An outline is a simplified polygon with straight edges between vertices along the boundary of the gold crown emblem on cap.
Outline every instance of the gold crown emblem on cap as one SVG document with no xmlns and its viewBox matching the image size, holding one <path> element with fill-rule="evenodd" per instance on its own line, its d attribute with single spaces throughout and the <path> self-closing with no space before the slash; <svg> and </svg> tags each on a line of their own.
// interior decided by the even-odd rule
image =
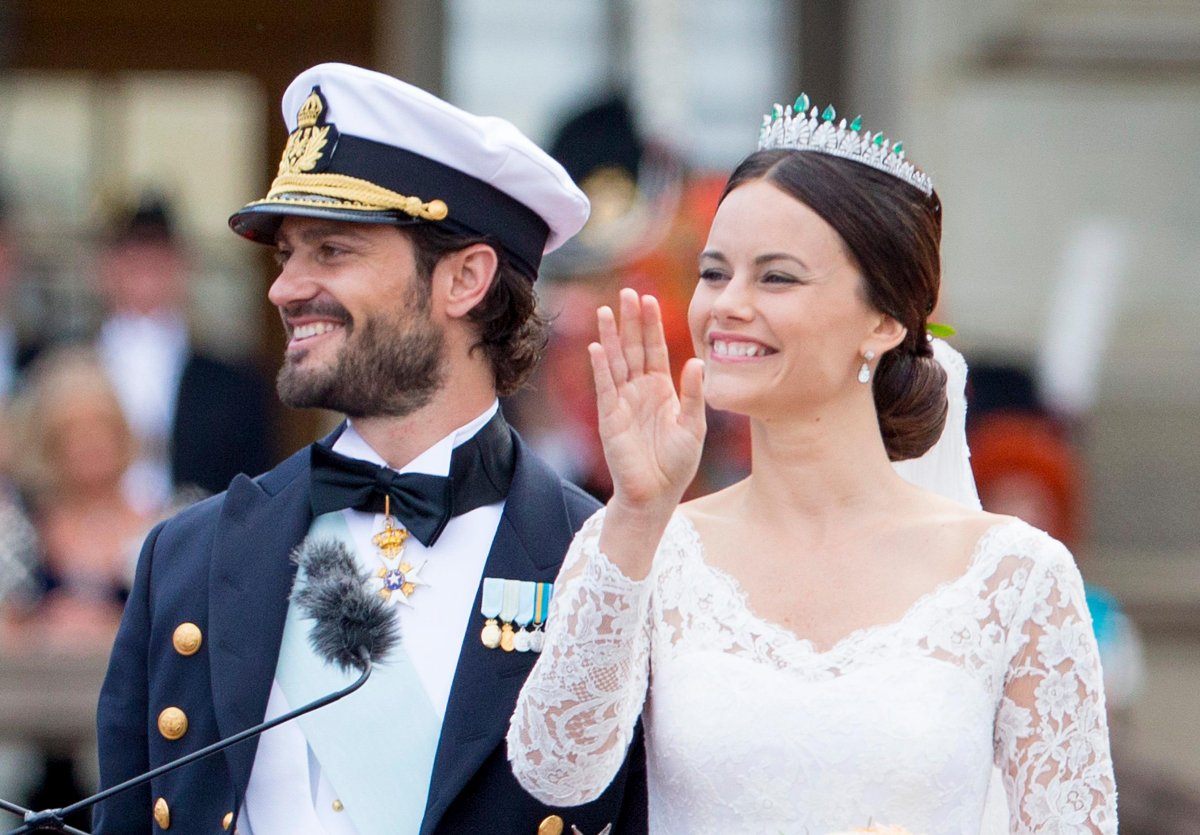
<svg viewBox="0 0 1200 835">
<path fill-rule="evenodd" d="M 326 146 L 330 138 L 331 125 L 317 125 L 326 107 L 318 87 L 315 86 L 297 113 L 297 129 L 291 133 L 279 164 L 278 175 L 296 174 L 313 171 L 321 160 Z"/>
<path fill-rule="evenodd" d="M 327 119 L 328 104 L 319 87 L 315 85 L 297 112 L 297 126 L 290 134 L 278 166 L 277 174 L 266 197 L 247 205 L 291 205 L 373 212 L 401 211 L 415 218 L 436 221 L 444 220 L 449 214 L 449 207 L 442 199 L 424 200 L 415 196 L 400 194 L 369 180 L 347 174 L 327 171 L 339 140 L 338 128 Z"/>
<path fill-rule="evenodd" d="M 317 90 L 314 88 L 299 110 L 297 116 L 298 128 L 308 128 L 316 125 L 324 109 L 324 104 Z"/>
</svg>

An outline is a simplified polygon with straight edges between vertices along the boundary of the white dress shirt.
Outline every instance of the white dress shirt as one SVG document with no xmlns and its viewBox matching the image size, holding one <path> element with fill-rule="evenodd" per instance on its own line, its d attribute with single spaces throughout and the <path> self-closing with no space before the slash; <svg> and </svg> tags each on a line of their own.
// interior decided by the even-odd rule
<svg viewBox="0 0 1200 835">
<path fill-rule="evenodd" d="M 180 384 L 189 353 L 186 321 L 175 313 L 164 313 L 152 316 L 117 315 L 104 322 L 98 339 L 97 349 L 127 421 L 138 442 L 139 454 L 122 480 L 127 501 L 145 513 L 158 512 L 170 498 L 172 487 L 170 464 L 170 447 Z"/>
<path fill-rule="evenodd" d="M 416 587 L 410 599 L 412 606 L 395 602 L 405 651 L 440 719 L 444 717 L 461 645 L 472 616 L 476 594 L 505 504 L 502 500 L 450 519 L 434 546 L 428 549 L 413 537 L 405 543 L 405 559 L 418 569 L 424 584 Z M 293 835 L 352 835 L 356 831 L 347 815 L 339 813 L 335 789 L 327 781 L 306 742 L 299 723 L 287 723 L 261 735 L 238 827 L 244 835 L 269 835 L 285 831 Z M 452 451 L 477 433 L 499 409 L 495 401 L 483 414 L 446 436 L 398 471 L 448 476 Z M 382 565 L 371 537 L 384 527 L 384 515 L 348 509 L 343 512 L 362 568 L 373 572 Z M 384 466 L 384 459 L 350 425 L 333 445 L 335 452 Z M 277 679 L 272 684 L 265 719 L 271 719 L 291 709 Z"/>
</svg>

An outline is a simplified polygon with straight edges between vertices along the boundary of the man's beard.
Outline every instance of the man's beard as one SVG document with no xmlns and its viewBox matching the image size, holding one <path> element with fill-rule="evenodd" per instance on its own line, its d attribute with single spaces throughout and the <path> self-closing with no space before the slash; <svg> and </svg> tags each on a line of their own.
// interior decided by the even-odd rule
<svg viewBox="0 0 1200 835">
<path fill-rule="evenodd" d="M 443 385 L 445 346 L 444 334 L 429 318 L 430 305 L 418 289 L 408 305 L 394 317 L 366 316 L 361 319 L 361 326 L 346 319 L 344 343 L 335 363 L 328 368 L 306 369 L 299 366 L 305 355 L 286 356 L 277 378 L 277 391 L 284 404 L 296 408 L 324 408 L 340 412 L 352 418 L 373 417 L 404 417 L 426 405 Z"/>
</svg>

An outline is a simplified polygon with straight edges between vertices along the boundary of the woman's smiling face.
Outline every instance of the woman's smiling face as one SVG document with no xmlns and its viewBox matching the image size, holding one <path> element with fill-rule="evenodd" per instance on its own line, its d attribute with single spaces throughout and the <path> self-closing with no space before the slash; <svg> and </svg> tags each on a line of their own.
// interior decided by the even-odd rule
<svg viewBox="0 0 1200 835">
<path fill-rule="evenodd" d="M 865 387 L 855 382 L 864 349 L 883 316 L 865 302 L 860 272 L 836 231 L 809 207 L 762 179 L 740 185 L 726 196 L 717 211 L 700 263 L 700 276 L 689 310 L 689 321 L 696 354 L 705 361 L 705 396 L 711 407 L 762 417 L 788 414 Z"/>
</svg>

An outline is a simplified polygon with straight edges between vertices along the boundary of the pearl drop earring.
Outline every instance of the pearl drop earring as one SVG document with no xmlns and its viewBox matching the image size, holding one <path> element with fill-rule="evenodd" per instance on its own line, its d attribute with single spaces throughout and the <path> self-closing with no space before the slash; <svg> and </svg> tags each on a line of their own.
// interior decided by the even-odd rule
<svg viewBox="0 0 1200 835">
<path fill-rule="evenodd" d="M 864 361 L 859 371 L 857 378 L 860 383 L 865 384 L 869 383 L 871 376 L 871 371 L 869 363 L 876 356 L 874 351 L 869 350 L 863 353 Z"/>
</svg>

